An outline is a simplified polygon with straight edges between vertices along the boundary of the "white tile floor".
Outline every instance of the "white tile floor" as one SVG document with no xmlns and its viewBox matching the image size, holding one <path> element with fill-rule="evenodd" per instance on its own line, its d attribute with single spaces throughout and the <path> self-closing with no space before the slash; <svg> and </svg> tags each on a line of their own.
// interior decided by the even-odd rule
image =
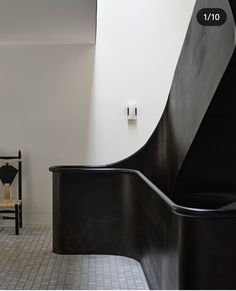
<svg viewBox="0 0 236 291">
<path fill-rule="evenodd" d="M 4 226 L 0 226 L 0 289 L 78 289 L 149 289 L 140 264 L 136 261 L 130 258 L 115 256 L 93 255 L 60 255 L 52 253 L 52 245 L 51 240 L 52 238 L 51 227 L 47 226 L 25 226 L 21 231 L 20 236 L 14 236 L 14 227 Z"/>
</svg>

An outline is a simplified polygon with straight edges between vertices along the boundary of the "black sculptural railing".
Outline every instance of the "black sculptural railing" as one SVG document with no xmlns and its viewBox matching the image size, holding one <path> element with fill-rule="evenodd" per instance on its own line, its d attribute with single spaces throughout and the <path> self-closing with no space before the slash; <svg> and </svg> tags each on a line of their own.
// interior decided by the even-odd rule
<svg viewBox="0 0 236 291">
<path fill-rule="evenodd" d="M 236 283 L 234 274 L 235 269 L 236 247 L 235 249 L 236 236 L 233 230 L 236 223 L 236 211 L 231 209 L 194 209 L 182 207 L 175 204 L 142 174 L 136 170 L 114 169 L 101 169 L 70 167 L 52 167 L 53 174 L 53 251 L 62 254 L 107 254 L 128 256 L 140 260 L 150 287 L 156 289 L 233 289 Z"/>
<path fill-rule="evenodd" d="M 234 113 L 235 71 L 235 24 L 233 15 L 236 7 L 235 1 L 221 0 L 198 0 L 196 4 L 176 70 L 168 101 L 160 122 L 149 140 L 143 148 L 129 158 L 114 164 L 101 167 L 87 167 L 65 166 L 49 168 L 53 173 L 53 252 L 65 254 L 110 254 L 130 256 L 140 261 L 151 289 L 236 289 L 235 269 L 236 255 L 236 209 L 230 203 L 236 200 L 236 180 L 234 174 L 236 139 L 236 117 Z M 221 27 L 204 27 L 197 23 L 196 16 L 199 9 L 212 6 L 224 9 L 227 15 L 227 22 Z"/>
</svg>

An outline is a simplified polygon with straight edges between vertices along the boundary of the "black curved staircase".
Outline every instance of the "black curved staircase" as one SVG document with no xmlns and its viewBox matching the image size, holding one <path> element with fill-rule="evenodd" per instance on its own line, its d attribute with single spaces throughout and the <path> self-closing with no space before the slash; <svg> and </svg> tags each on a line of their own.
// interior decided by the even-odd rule
<svg viewBox="0 0 236 291">
<path fill-rule="evenodd" d="M 53 252 L 65 254 L 112 254 L 129 256 L 135 258 L 141 262 L 150 287 L 154 289 L 236 289 L 235 267 L 236 259 L 236 205 L 232 202 L 236 201 L 236 79 L 235 20 L 236 4 L 234 0 L 197 0 L 176 70 L 168 101 L 160 122 L 145 146 L 136 153 L 124 160 L 113 164 L 100 167 L 62 166 L 49 168 L 53 173 Z M 217 27 L 201 26 L 197 21 L 196 16 L 199 10 L 208 7 L 223 8 L 227 14 L 226 24 Z"/>
</svg>

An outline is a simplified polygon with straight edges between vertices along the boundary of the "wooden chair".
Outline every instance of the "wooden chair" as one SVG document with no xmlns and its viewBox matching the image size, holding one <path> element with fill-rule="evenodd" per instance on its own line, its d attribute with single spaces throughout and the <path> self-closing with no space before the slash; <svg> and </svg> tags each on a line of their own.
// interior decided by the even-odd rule
<svg viewBox="0 0 236 291">
<path fill-rule="evenodd" d="M 21 151 L 19 151 L 17 156 L 0 156 L 0 162 L 4 161 L 3 165 L 0 168 L 0 179 L 3 184 L 3 199 L 0 199 L 0 213 L 7 214 L 15 214 L 12 216 L 3 216 L 3 219 L 15 219 L 15 234 L 19 236 L 19 227 L 22 227 L 23 224 L 22 219 L 22 170 Z M 11 185 L 13 181 L 18 173 L 18 199 L 12 199 L 11 194 Z M 16 163 L 18 164 L 17 168 L 12 165 Z"/>
</svg>

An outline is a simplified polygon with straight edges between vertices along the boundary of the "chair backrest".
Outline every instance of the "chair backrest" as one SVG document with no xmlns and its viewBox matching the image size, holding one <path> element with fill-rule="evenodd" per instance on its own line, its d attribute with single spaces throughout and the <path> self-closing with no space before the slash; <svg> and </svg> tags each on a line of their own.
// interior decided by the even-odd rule
<svg viewBox="0 0 236 291">
<path fill-rule="evenodd" d="M 21 159 L 22 155 L 21 156 L 21 151 L 19 151 L 17 156 L 0 156 L 0 161 L 4 162 L 2 166 L 0 168 L 0 180 L 1 180 L 3 184 L 4 200 L 6 196 L 7 197 L 10 198 L 11 191 L 10 187 L 14 180 L 17 174 L 18 174 L 18 199 L 22 201 L 22 163 Z M 14 164 L 17 163 L 17 168 L 12 165 Z"/>
<path fill-rule="evenodd" d="M 3 199 L 6 200 L 11 200 L 12 198 L 12 192 L 11 185 L 9 183 L 5 183 L 4 185 L 3 183 Z"/>
</svg>

